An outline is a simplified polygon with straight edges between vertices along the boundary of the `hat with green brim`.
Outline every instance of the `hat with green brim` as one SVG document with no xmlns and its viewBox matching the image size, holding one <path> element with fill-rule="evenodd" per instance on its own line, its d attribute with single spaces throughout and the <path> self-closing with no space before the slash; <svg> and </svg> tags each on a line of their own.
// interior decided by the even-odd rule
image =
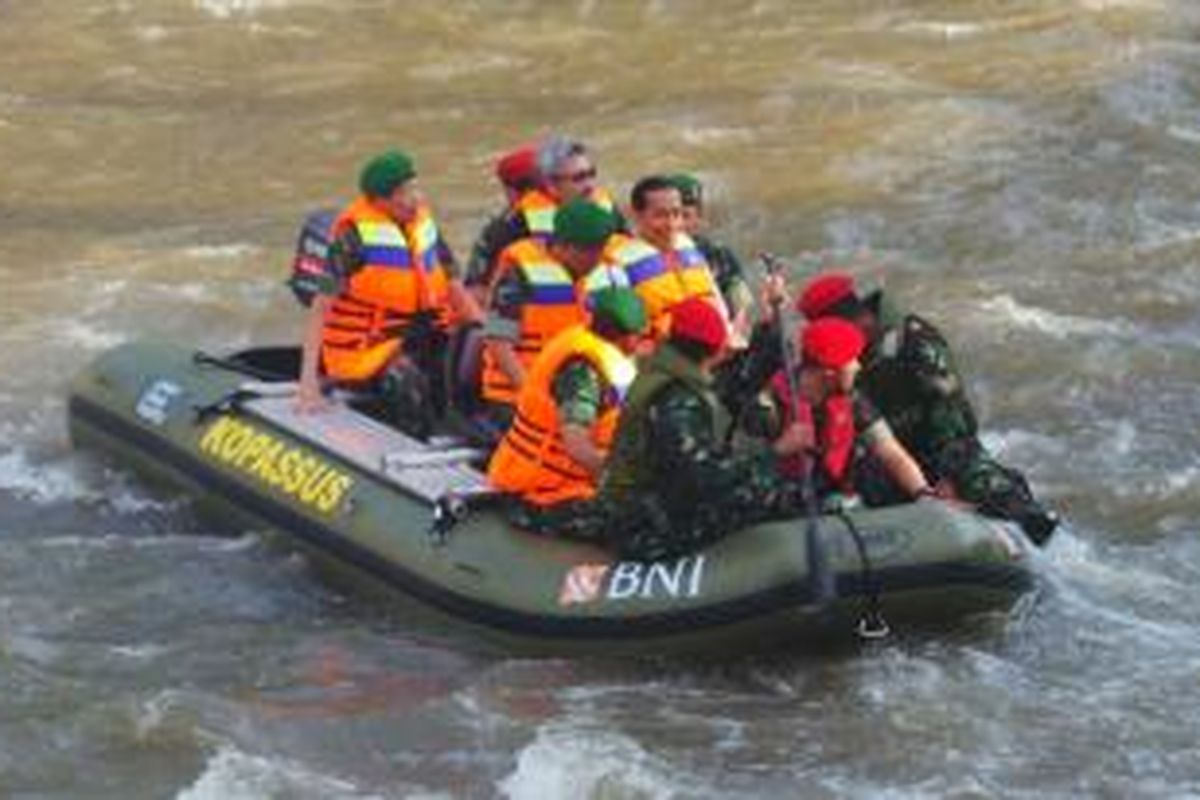
<svg viewBox="0 0 1200 800">
<path fill-rule="evenodd" d="M 411 156 L 401 150 L 391 150 L 374 157 L 368 161 L 360 173 L 359 184 L 360 190 L 369 197 L 388 197 L 402 184 L 416 176 L 415 166 Z"/>
<path fill-rule="evenodd" d="M 643 303 L 635 291 L 626 287 L 609 287 L 596 292 L 592 297 L 593 325 L 610 329 L 625 334 L 635 334 L 643 332 L 647 325 L 647 319 Z"/>
<path fill-rule="evenodd" d="M 679 190 L 683 206 L 698 206 L 702 204 L 702 185 L 699 179 L 689 173 L 676 173 L 667 178 Z"/>
<path fill-rule="evenodd" d="M 553 234 L 555 241 L 583 247 L 596 247 L 604 244 L 616 229 L 616 221 L 614 215 L 594 202 L 582 197 L 576 197 L 563 204 L 555 213 L 553 225 Z"/>
</svg>

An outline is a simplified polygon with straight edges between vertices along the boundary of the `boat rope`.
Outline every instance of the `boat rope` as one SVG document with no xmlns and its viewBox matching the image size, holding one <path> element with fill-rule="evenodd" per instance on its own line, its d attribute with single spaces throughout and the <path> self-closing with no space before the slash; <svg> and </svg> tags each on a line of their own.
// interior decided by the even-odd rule
<svg viewBox="0 0 1200 800">
<path fill-rule="evenodd" d="M 866 597 L 864 612 L 856 627 L 856 631 L 861 638 L 868 640 L 877 640 L 887 637 L 890 633 L 890 627 L 883 615 L 880 596 L 880 586 L 872 566 L 861 532 L 845 510 L 839 509 L 835 513 L 846 527 L 855 543 L 860 560 L 862 581 Z"/>
</svg>

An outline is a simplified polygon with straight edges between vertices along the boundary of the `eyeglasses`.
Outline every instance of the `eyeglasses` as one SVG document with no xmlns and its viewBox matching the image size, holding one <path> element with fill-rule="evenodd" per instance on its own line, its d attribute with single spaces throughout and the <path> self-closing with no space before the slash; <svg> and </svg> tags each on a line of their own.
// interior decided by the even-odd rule
<svg viewBox="0 0 1200 800">
<path fill-rule="evenodd" d="M 568 181 L 578 184 L 596 178 L 597 174 L 597 170 L 594 166 L 589 168 L 570 173 L 559 173 L 554 175 L 554 179 L 558 181 Z"/>
</svg>

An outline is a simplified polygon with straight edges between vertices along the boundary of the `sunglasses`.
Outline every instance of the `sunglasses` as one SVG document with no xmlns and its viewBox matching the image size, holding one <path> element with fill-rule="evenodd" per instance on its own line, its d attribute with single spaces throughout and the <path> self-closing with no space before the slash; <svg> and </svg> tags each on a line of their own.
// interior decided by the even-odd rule
<svg viewBox="0 0 1200 800">
<path fill-rule="evenodd" d="M 581 183 L 588 180 L 594 179 L 597 175 L 597 170 L 594 166 L 590 168 L 581 170 L 571 173 L 559 173 L 554 176 L 555 180 L 562 181 L 569 181 L 573 183 Z"/>
</svg>

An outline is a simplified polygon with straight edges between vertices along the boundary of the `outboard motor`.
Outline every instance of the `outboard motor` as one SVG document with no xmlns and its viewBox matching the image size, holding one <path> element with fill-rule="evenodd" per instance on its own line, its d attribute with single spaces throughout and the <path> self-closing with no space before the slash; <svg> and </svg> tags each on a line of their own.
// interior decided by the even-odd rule
<svg viewBox="0 0 1200 800">
<path fill-rule="evenodd" d="M 309 214 L 304 221 L 297 244 L 290 277 L 287 283 L 299 302 L 306 307 L 311 305 L 315 295 L 319 293 L 322 283 L 333 277 L 329 261 L 329 251 L 332 238 L 331 233 L 336 212 L 328 209 L 322 209 Z"/>
</svg>

